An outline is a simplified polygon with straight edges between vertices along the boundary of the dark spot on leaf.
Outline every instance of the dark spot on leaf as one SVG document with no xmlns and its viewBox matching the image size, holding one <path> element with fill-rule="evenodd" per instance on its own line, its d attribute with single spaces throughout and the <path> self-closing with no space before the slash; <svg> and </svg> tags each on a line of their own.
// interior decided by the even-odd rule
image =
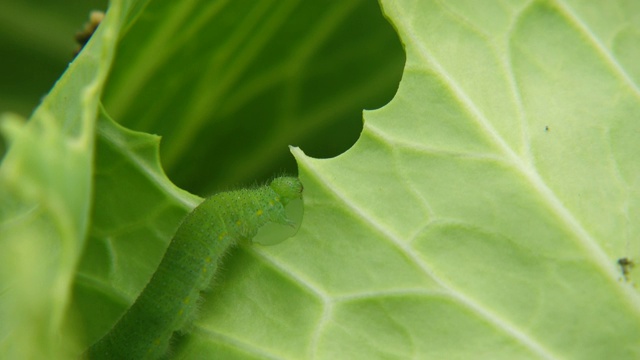
<svg viewBox="0 0 640 360">
<path fill-rule="evenodd" d="M 619 258 L 617 262 L 621 269 L 621 271 L 626 281 L 627 279 L 628 281 L 628 275 L 631 269 L 635 266 L 634 262 L 630 259 L 626 257 L 622 257 L 624 258 Z"/>
</svg>

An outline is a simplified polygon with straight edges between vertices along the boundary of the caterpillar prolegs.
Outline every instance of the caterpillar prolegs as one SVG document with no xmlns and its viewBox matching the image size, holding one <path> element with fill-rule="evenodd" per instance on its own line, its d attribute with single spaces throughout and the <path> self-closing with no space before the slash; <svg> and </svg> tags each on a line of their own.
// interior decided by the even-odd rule
<svg viewBox="0 0 640 360">
<path fill-rule="evenodd" d="M 185 328 L 202 290 L 207 288 L 217 269 L 222 256 L 228 249 L 239 242 L 250 243 L 260 228 L 269 223 L 291 225 L 284 208 L 291 201 L 302 197 L 302 183 L 295 177 L 279 177 L 264 186 L 220 193 L 205 200 L 185 218 L 172 239 L 158 268 L 135 302 L 110 331 L 87 350 L 85 354 L 89 359 L 156 359 L 164 355 L 168 349 L 169 342 L 174 333 Z"/>
</svg>

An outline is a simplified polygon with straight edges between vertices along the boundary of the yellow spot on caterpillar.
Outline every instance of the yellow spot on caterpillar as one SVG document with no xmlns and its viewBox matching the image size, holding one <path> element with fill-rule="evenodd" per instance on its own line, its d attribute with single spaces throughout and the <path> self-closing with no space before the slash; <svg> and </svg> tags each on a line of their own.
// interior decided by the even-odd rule
<svg viewBox="0 0 640 360">
<path fill-rule="evenodd" d="M 242 222 L 243 221 L 239 220 L 236 222 L 236 226 L 237 224 L 238 226 L 242 224 Z"/>
<path fill-rule="evenodd" d="M 190 297 L 187 297 L 182 300 L 183 304 L 188 305 L 189 305 L 190 301 Z M 184 313 L 185 309 L 184 307 L 180 309 L 177 314 L 178 316 L 182 316 Z"/>
<path fill-rule="evenodd" d="M 261 216 L 263 214 L 263 210 L 261 209 L 260 209 L 256 212 L 256 216 Z"/>
<path fill-rule="evenodd" d="M 228 235 L 226 234 L 228 233 L 224 232 L 222 233 L 218 236 L 218 240 L 221 241 Z"/>
<path fill-rule="evenodd" d="M 210 263 L 212 261 L 211 257 L 207 257 L 205 260 L 205 262 Z"/>
</svg>

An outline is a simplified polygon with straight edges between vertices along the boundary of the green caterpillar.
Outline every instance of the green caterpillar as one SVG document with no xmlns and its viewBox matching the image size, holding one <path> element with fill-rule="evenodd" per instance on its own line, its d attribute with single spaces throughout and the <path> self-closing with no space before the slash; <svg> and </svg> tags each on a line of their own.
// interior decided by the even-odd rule
<svg viewBox="0 0 640 360">
<path fill-rule="evenodd" d="M 291 201 L 302 197 L 302 183 L 295 177 L 280 177 L 272 180 L 270 184 L 256 188 L 219 193 L 207 199 L 187 215 L 171 241 L 157 270 L 132 306 L 106 335 L 89 348 L 85 354 L 88 359 L 158 359 L 167 352 L 170 340 L 175 332 L 184 329 L 193 312 L 201 292 L 210 284 L 224 253 L 238 242 L 250 243 L 261 227 L 270 223 L 292 225 L 285 212 L 285 206 Z"/>
</svg>

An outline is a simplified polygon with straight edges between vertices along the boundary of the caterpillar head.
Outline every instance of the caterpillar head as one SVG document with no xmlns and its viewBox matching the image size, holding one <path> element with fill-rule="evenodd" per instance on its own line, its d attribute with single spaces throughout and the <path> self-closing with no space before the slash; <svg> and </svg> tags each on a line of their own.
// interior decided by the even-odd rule
<svg viewBox="0 0 640 360">
<path fill-rule="evenodd" d="M 285 205 L 291 201 L 302 197 L 302 193 L 303 187 L 301 183 L 298 178 L 294 177 L 277 177 L 270 183 L 270 187 L 280 196 L 280 200 L 283 205 Z"/>
</svg>

